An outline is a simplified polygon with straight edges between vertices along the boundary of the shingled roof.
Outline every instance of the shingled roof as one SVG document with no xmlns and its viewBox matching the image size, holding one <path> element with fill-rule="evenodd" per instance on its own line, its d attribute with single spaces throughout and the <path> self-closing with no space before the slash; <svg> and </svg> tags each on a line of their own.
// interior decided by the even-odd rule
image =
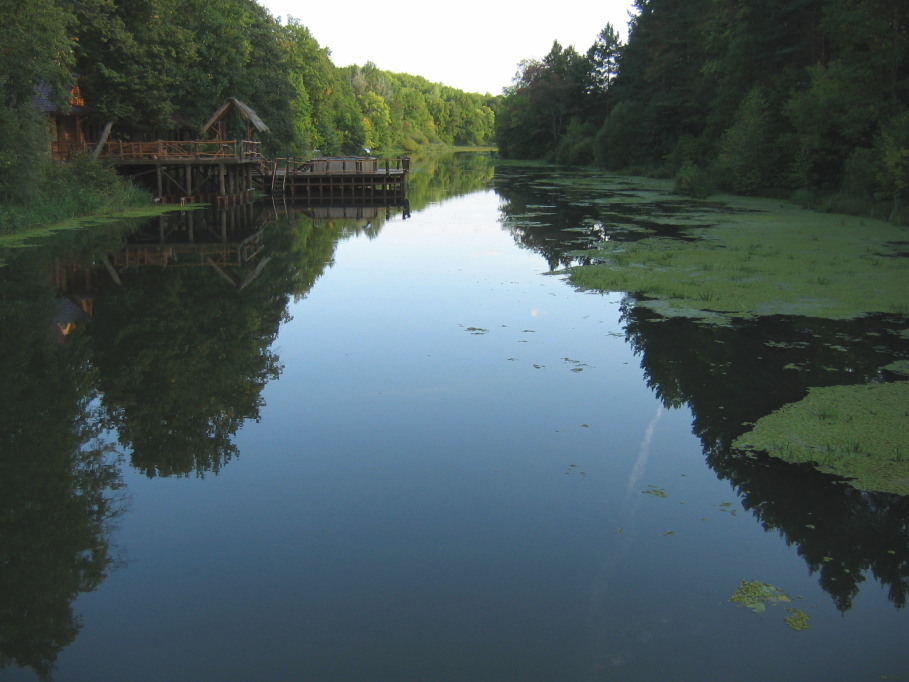
<svg viewBox="0 0 909 682">
<path fill-rule="evenodd" d="M 47 83 L 40 83 L 35 87 L 32 101 L 34 108 L 38 111 L 46 113 L 52 112 L 69 113 L 76 113 L 85 111 L 85 107 L 77 86 L 73 86 L 67 96 L 67 103 L 63 105 L 57 104 L 53 89 Z"/>
</svg>

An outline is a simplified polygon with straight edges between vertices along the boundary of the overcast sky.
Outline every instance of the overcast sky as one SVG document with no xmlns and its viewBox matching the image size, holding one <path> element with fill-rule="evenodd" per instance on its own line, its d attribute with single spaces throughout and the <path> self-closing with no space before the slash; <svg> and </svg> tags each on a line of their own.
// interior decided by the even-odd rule
<svg viewBox="0 0 909 682">
<path fill-rule="evenodd" d="M 564 48 L 572 44 L 582 55 L 591 46 L 604 26 L 610 22 L 626 40 L 630 0 L 559 0 L 547 4 L 506 0 L 452 0 L 445 2 L 402 0 L 391 2 L 374 0 L 259 0 L 272 14 L 286 22 L 289 15 L 306 26 L 320 45 L 330 50 L 332 62 L 338 67 L 372 61 L 381 70 L 413 74 L 469 92 L 498 94 L 511 83 L 519 62 L 525 59 L 542 59 L 557 39 Z"/>
</svg>

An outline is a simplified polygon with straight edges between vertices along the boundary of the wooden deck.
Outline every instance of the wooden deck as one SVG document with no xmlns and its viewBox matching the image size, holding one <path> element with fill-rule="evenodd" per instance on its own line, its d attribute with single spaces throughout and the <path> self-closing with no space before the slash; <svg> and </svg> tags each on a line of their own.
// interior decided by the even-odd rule
<svg viewBox="0 0 909 682">
<path fill-rule="evenodd" d="M 292 158 L 274 159 L 263 164 L 260 176 L 263 188 L 273 194 L 282 194 L 293 199 L 303 199 L 404 200 L 409 169 L 409 157 L 382 160 L 372 157 L 319 157 L 304 159 Z"/>
<path fill-rule="evenodd" d="M 259 141 L 250 140 L 218 140 L 161 140 L 142 142 L 105 142 L 98 157 L 114 165 L 120 173 L 148 189 L 161 203 L 212 203 L 224 207 L 249 202 L 255 190 L 300 200 L 342 202 L 346 201 L 389 202 L 399 203 L 405 199 L 410 158 L 381 159 L 355 156 L 302 158 L 296 157 L 265 159 L 261 154 Z M 62 149 L 53 149 L 55 157 L 67 151 Z"/>
</svg>

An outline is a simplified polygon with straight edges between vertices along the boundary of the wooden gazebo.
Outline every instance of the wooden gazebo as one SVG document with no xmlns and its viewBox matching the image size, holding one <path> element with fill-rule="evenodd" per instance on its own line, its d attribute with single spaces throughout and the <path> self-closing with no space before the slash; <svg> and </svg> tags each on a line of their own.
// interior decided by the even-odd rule
<svg viewBox="0 0 909 682">
<path fill-rule="evenodd" d="M 213 133 L 217 140 L 227 140 L 227 129 L 226 120 L 231 111 L 235 110 L 246 122 L 246 140 L 254 140 L 256 132 L 269 132 L 269 128 L 261 119 L 252 108 L 236 98 L 230 97 L 212 116 L 199 131 L 200 136 L 205 136 Z"/>
</svg>

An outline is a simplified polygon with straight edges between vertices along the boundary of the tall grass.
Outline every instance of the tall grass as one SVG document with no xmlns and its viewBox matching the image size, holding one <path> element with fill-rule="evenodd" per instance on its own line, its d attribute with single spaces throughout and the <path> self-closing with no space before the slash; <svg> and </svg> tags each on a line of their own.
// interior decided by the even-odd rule
<svg viewBox="0 0 909 682">
<path fill-rule="evenodd" d="M 92 162 L 86 156 L 68 164 L 59 164 L 42 158 L 32 161 L 40 167 L 33 177 L 32 185 L 0 203 L 0 235 L 21 234 L 74 218 L 115 213 L 131 207 L 149 204 L 150 198 L 146 193 L 118 176 L 112 168 Z"/>
</svg>

